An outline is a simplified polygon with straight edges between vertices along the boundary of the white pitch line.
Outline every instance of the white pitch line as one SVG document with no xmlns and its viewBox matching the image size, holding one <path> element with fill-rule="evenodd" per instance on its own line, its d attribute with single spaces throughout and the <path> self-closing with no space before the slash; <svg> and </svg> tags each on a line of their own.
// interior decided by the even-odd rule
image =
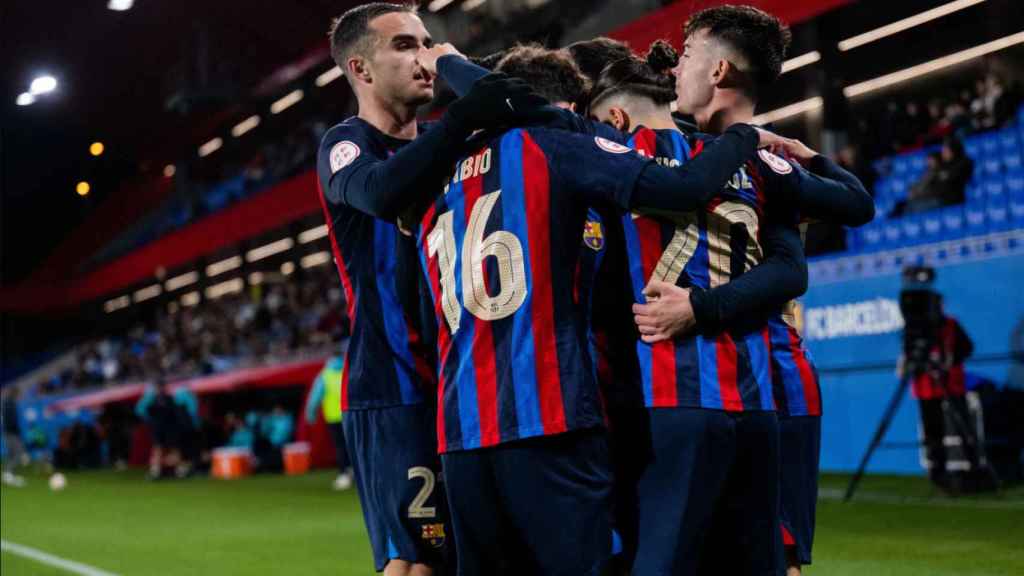
<svg viewBox="0 0 1024 576">
<path fill-rule="evenodd" d="M 66 571 L 84 576 L 117 576 L 116 574 L 83 564 L 52 555 L 36 549 L 4 540 L 0 540 L 0 550 L 37 561 L 37 562 L 62 569 Z"/>
</svg>

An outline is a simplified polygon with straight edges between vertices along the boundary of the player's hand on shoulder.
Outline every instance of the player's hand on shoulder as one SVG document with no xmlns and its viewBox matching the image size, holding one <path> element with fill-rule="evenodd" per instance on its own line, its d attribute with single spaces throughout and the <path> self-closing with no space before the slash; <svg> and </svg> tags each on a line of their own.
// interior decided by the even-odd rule
<svg viewBox="0 0 1024 576">
<path fill-rule="evenodd" d="M 760 127 L 753 126 L 759 137 L 758 148 L 761 149 L 767 149 L 772 150 L 782 146 L 786 138 Z"/>
<path fill-rule="evenodd" d="M 799 140 L 795 139 L 779 137 L 781 142 L 771 149 L 773 153 L 790 158 L 800 163 L 802 166 L 806 167 L 812 158 L 819 154 Z"/>
<path fill-rule="evenodd" d="M 442 56 L 453 55 L 463 58 L 466 57 L 450 43 L 437 43 L 430 47 L 421 49 L 417 59 L 423 68 L 433 75 L 437 75 L 437 62 Z"/>
<path fill-rule="evenodd" d="M 690 299 L 690 289 L 678 287 L 674 284 L 653 279 L 643 291 L 647 299 L 647 304 L 633 304 L 634 318 L 643 341 L 647 343 L 654 343 L 685 335 L 695 329 L 696 321 Z"/>
</svg>

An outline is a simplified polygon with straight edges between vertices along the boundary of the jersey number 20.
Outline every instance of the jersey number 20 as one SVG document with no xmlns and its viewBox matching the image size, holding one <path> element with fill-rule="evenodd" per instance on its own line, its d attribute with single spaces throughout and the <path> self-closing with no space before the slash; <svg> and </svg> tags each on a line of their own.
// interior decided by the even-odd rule
<svg viewBox="0 0 1024 576">
<path fill-rule="evenodd" d="M 462 310 L 456 292 L 457 274 L 461 279 L 465 309 L 478 318 L 488 321 L 497 320 L 511 315 L 521 307 L 527 296 L 527 289 L 523 249 L 520 240 L 511 232 L 499 230 L 484 237 L 485 226 L 501 194 L 500 190 L 480 196 L 473 206 L 461 248 L 461 274 L 456 273 L 457 249 L 453 226 L 453 211 L 448 211 L 440 215 L 427 238 L 429 256 L 438 258 L 441 292 L 442 309 L 453 335 L 459 328 Z M 488 294 L 484 271 L 484 262 L 487 257 L 496 258 L 499 286 L 498 294 Z"/>
</svg>

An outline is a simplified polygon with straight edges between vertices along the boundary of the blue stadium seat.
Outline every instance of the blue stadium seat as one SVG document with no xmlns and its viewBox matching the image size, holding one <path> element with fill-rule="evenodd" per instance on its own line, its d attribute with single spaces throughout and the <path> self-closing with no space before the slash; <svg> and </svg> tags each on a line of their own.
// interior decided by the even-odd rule
<svg viewBox="0 0 1024 576">
<path fill-rule="evenodd" d="M 981 134 L 980 138 L 982 149 L 982 153 L 986 156 L 993 155 L 997 153 L 1000 147 L 1000 141 L 998 133 L 992 132 Z"/>
<path fill-rule="evenodd" d="M 941 210 L 931 210 L 920 215 L 923 234 L 923 237 L 926 242 L 934 242 L 943 239 L 943 219 Z"/>
<path fill-rule="evenodd" d="M 1009 195 L 1012 195 L 1020 193 L 1024 193 L 1024 171 L 1018 170 L 1006 174 L 1004 179 L 1007 191 Z"/>
<path fill-rule="evenodd" d="M 844 228 L 845 235 L 846 251 L 849 253 L 853 253 L 860 252 L 862 249 L 863 238 L 862 240 L 862 228 Z"/>
<path fill-rule="evenodd" d="M 917 174 L 921 174 L 927 169 L 927 154 L 916 154 L 910 157 L 910 172 Z"/>
<path fill-rule="evenodd" d="M 889 184 L 890 198 L 897 200 L 905 199 L 910 185 L 909 181 L 903 179 L 894 177 L 895 178 L 890 179 Z"/>
<path fill-rule="evenodd" d="M 903 155 L 893 157 L 891 164 L 892 174 L 895 176 L 900 177 L 904 176 L 910 170 L 910 162 L 909 158 Z"/>
<path fill-rule="evenodd" d="M 1024 165 L 1024 159 L 1022 159 L 1022 153 L 1019 148 L 1014 150 L 1003 150 L 1001 158 L 1001 162 L 1005 171 L 1013 171 L 1020 170 Z"/>
<path fill-rule="evenodd" d="M 1009 213 L 1008 203 L 1005 197 L 989 199 L 986 205 L 986 215 L 988 222 L 988 226 L 991 231 L 1005 231 L 1010 229 L 1012 225 Z"/>
<path fill-rule="evenodd" d="M 964 208 L 965 231 L 967 235 L 981 235 L 987 232 L 986 202 L 968 202 Z"/>
<path fill-rule="evenodd" d="M 982 182 L 973 182 L 973 181 L 967 185 L 965 192 L 966 201 L 979 200 L 984 200 L 986 196 L 986 189 Z"/>
<path fill-rule="evenodd" d="M 1019 151 L 1020 147 L 1020 140 L 1016 129 L 1012 128 L 1007 128 L 997 133 L 997 137 L 1000 143 L 1000 147 L 1004 152 L 1009 151 Z"/>
<path fill-rule="evenodd" d="M 919 214 L 915 214 L 906 216 L 899 220 L 902 230 L 903 244 L 909 246 L 920 244 L 926 241 L 923 226 L 922 216 Z"/>
<path fill-rule="evenodd" d="M 884 243 L 884 237 L 882 227 L 882 222 L 877 220 L 867 224 L 859 229 L 859 240 L 860 249 L 864 252 L 871 252 L 880 250 Z"/>
<path fill-rule="evenodd" d="M 1006 184 L 1004 179 L 1002 176 L 986 179 L 983 186 L 986 199 L 992 199 L 996 198 L 1005 199 L 1006 195 Z"/>
<path fill-rule="evenodd" d="M 883 242 L 886 249 L 891 249 L 900 247 L 904 245 L 903 229 L 900 219 L 887 220 L 882 223 Z"/>
<path fill-rule="evenodd" d="M 981 160 L 980 165 L 981 171 L 984 176 L 991 176 L 999 174 L 1001 171 L 1002 166 L 1001 157 L 998 153 L 998 151 L 993 151 L 993 155 L 989 155 L 986 151 L 984 158 Z M 977 165 L 975 171 L 977 174 Z"/>
<path fill-rule="evenodd" d="M 961 238 L 965 235 L 965 218 L 963 206 L 958 205 L 946 208 L 942 210 L 943 229 L 943 238 L 949 240 Z"/>
<path fill-rule="evenodd" d="M 977 159 L 982 153 L 982 147 L 981 138 L 978 136 L 971 136 L 963 140 L 966 154 L 973 159 Z"/>
<path fill-rule="evenodd" d="M 1014 228 L 1024 228 L 1024 190 L 1010 195 L 1008 205 L 1010 213 L 1010 219 Z"/>
</svg>

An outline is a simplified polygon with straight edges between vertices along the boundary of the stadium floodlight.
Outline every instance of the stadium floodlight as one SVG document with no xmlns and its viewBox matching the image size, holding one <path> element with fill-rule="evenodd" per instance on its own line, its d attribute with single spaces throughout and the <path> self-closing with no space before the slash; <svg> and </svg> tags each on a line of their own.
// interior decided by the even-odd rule
<svg viewBox="0 0 1024 576">
<path fill-rule="evenodd" d="M 327 236 L 328 230 L 326 223 L 304 231 L 299 234 L 298 239 L 300 243 L 305 244 Z"/>
<path fill-rule="evenodd" d="M 793 70 L 818 62 L 821 58 L 820 52 L 816 51 L 812 51 L 785 61 L 782 65 L 781 74 L 784 74 Z"/>
<path fill-rule="evenodd" d="M 302 268 L 306 269 L 325 264 L 332 260 L 330 253 L 326 251 L 319 252 L 307 255 L 301 258 L 300 265 Z"/>
<path fill-rule="evenodd" d="M 199 280 L 199 275 L 195 270 L 187 273 L 176 276 L 169 279 L 165 282 L 165 289 L 168 291 L 173 291 L 192 284 Z"/>
<path fill-rule="evenodd" d="M 437 12 L 446 7 L 454 2 L 454 0 L 432 0 L 428 5 L 428 10 L 432 12 Z"/>
<path fill-rule="evenodd" d="M 889 24 L 840 41 L 838 47 L 840 51 L 847 51 L 864 45 L 942 17 L 985 1 L 986 0 L 956 0 Z"/>
<path fill-rule="evenodd" d="M 322 87 L 342 76 L 343 74 L 342 70 L 336 66 L 332 66 L 332 67 L 318 76 L 315 80 L 315 86 Z"/>
<path fill-rule="evenodd" d="M 228 294 L 242 291 L 244 287 L 243 279 L 239 278 L 235 278 L 209 287 L 204 291 L 208 299 L 216 299 Z"/>
<path fill-rule="evenodd" d="M 81 196 L 85 196 L 89 194 L 91 190 L 90 184 L 86 181 L 79 181 L 76 186 L 76 193 Z"/>
<path fill-rule="evenodd" d="M 134 292 L 133 297 L 135 302 L 137 303 L 157 297 L 162 293 L 161 284 L 154 284 L 138 290 Z"/>
<path fill-rule="evenodd" d="M 127 294 L 107 301 L 104 304 L 104 311 L 107 313 L 111 313 L 121 309 L 126 308 L 131 305 L 131 299 Z"/>
<path fill-rule="evenodd" d="M 257 115 L 252 115 L 234 126 L 231 131 L 232 135 L 237 138 L 257 127 L 260 122 L 260 117 Z"/>
<path fill-rule="evenodd" d="M 223 144 L 223 140 L 219 137 L 215 137 L 199 147 L 198 152 L 199 156 L 202 157 L 208 156 L 221 148 Z"/>
<path fill-rule="evenodd" d="M 757 115 L 752 119 L 752 123 L 761 125 L 779 121 L 793 116 L 818 109 L 823 106 L 823 99 L 820 97 L 813 97 L 808 99 Z"/>
<path fill-rule="evenodd" d="M 294 245 L 294 241 L 290 238 L 284 238 L 250 250 L 246 253 L 246 261 L 251 262 L 260 260 L 281 252 L 288 250 Z"/>
<path fill-rule="evenodd" d="M 57 88 L 58 82 L 53 76 L 47 75 L 43 75 L 32 80 L 29 91 L 32 95 L 36 96 L 52 92 Z"/>
<path fill-rule="evenodd" d="M 241 257 L 237 256 L 233 256 L 209 265 L 206 267 L 207 276 L 211 277 L 238 268 L 242 263 Z"/>
<path fill-rule="evenodd" d="M 290 107 L 302 100 L 304 94 L 301 89 L 296 89 L 271 104 L 270 110 L 272 114 L 277 114 Z"/>
<path fill-rule="evenodd" d="M 1024 43 L 1024 31 L 1011 35 L 917 65 L 869 80 L 848 86 L 844 90 L 844 94 L 847 98 L 851 98 L 937 71 L 958 64 L 1019 44 Z"/>
<path fill-rule="evenodd" d="M 92 156 L 97 157 L 103 154 L 105 147 L 102 142 L 96 141 L 91 144 L 89 148 L 89 152 Z"/>
<path fill-rule="evenodd" d="M 463 3 L 461 7 L 463 11 L 468 12 L 473 10 L 483 5 L 488 0 L 468 0 Z"/>
<path fill-rule="evenodd" d="M 29 92 L 26 92 L 19 95 L 16 100 L 16 104 L 19 106 L 27 106 L 33 104 L 36 100 L 34 95 Z"/>
<path fill-rule="evenodd" d="M 107 5 L 108 9 L 115 11 L 126 11 L 132 8 L 133 4 L 133 0 L 109 0 Z"/>
</svg>

